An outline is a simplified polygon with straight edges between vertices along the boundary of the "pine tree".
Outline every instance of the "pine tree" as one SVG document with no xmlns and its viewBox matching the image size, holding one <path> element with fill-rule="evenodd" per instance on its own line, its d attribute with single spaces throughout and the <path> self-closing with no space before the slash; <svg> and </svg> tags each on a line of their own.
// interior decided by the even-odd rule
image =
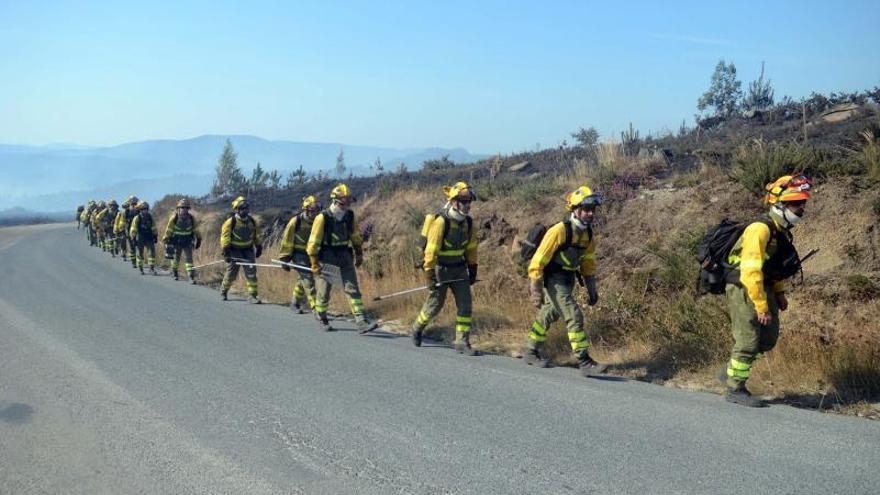
<svg viewBox="0 0 880 495">
<path fill-rule="evenodd" d="M 258 162 L 252 173 L 249 183 L 251 190 L 264 189 L 267 187 L 268 176 L 262 168 L 260 162 Z"/>
<path fill-rule="evenodd" d="M 280 187 L 282 177 L 279 171 L 276 169 L 269 173 L 267 177 L 268 185 L 271 189 L 279 189 Z"/>
<path fill-rule="evenodd" d="M 711 81 L 710 88 L 699 98 L 697 107 L 701 111 L 709 107 L 714 107 L 715 115 L 722 117 L 730 117 L 736 110 L 738 104 L 742 97 L 741 82 L 737 79 L 736 66 L 732 63 L 728 64 L 722 59 L 718 63 L 712 76 Z"/>
<path fill-rule="evenodd" d="M 344 156 L 344 152 L 343 148 L 340 148 L 339 153 L 337 157 L 335 170 L 338 177 L 341 178 L 346 170 L 346 168 Z"/>
<path fill-rule="evenodd" d="M 216 175 L 211 191 L 214 196 L 221 196 L 225 194 L 234 194 L 239 191 L 237 181 L 243 178 L 241 171 L 237 163 L 237 153 L 234 149 L 231 141 L 227 138 L 223 151 L 218 159 L 218 163 L 215 169 Z"/>
<path fill-rule="evenodd" d="M 774 102 L 774 90 L 772 89 L 770 80 L 764 81 L 764 62 L 762 62 L 760 75 L 758 79 L 750 83 L 748 93 L 744 99 L 742 105 L 745 110 L 763 110 L 772 106 Z"/>
</svg>

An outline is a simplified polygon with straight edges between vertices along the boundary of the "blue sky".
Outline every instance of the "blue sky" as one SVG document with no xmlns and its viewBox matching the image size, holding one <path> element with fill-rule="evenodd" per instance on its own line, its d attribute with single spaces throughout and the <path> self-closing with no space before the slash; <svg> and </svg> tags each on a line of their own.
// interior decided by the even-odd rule
<svg viewBox="0 0 880 495">
<path fill-rule="evenodd" d="M 41 2 L 0 0 L 0 142 L 35 144 L 58 142 L 101 145 L 156 138 L 185 138 L 203 134 L 252 134 L 266 138 L 404 147 L 463 146 L 475 152 L 504 153 L 557 144 L 580 126 L 595 126 L 603 136 L 614 136 L 631 122 L 644 133 L 678 128 L 683 118 L 692 123 L 697 99 L 707 86 L 714 66 L 721 57 L 735 63 L 745 85 L 758 74 L 763 59 L 778 96 L 870 88 L 879 85 L 880 2 L 609 2 L 458 2 L 331 2 L 174 2 Z"/>
</svg>

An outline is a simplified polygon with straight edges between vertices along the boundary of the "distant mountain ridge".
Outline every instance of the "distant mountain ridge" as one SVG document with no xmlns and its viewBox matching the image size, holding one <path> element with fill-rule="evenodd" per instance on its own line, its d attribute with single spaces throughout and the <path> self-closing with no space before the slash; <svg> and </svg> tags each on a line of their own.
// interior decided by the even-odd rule
<svg viewBox="0 0 880 495">
<path fill-rule="evenodd" d="M 166 185 L 173 176 L 186 176 L 177 192 L 188 194 L 205 194 L 224 144 L 228 138 L 238 153 L 238 165 L 248 174 L 258 161 L 266 171 L 276 169 L 285 173 L 302 166 L 307 172 L 328 171 L 334 169 L 339 149 L 343 150 L 347 167 L 360 173 L 367 172 L 378 157 L 388 170 L 405 162 L 411 170 L 420 167 L 423 161 L 448 155 L 455 162 L 469 162 L 484 158 L 461 148 L 416 148 L 402 149 L 344 144 L 270 140 L 248 135 L 205 135 L 183 140 L 149 140 L 104 147 L 86 147 L 73 144 L 56 144 L 41 146 L 0 144 L 0 208 L 19 206 L 46 211 L 70 208 L 70 201 L 81 202 L 81 197 L 99 196 L 116 185 L 137 180 L 141 188 L 154 189 L 160 184 Z"/>
</svg>

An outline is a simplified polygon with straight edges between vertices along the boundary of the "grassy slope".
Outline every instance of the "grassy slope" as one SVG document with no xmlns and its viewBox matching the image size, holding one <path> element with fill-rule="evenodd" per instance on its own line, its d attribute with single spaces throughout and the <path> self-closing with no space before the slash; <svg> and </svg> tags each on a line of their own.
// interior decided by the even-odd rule
<svg viewBox="0 0 880 495">
<path fill-rule="evenodd" d="M 598 224 L 600 304 L 584 310 L 598 357 L 613 364 L 611 372 L 675 386 L 721 390 L 712 375 L 725 362 L 731 343 L 723 297 L 694 299 L 692 285 L 697 271 L 690 252 L 706 227 L 727 216 L 744 220 L 762 212 L 761 199 L 729 179 L 724 154 L 731 155 L 734 137 L 719 134 L 702 142 L 712 153 L 688 149 L 687 138 L 671 143 L 675 154 L 672 162 L 647 153 L 640 158 L 622 156 L 615 145 L 600 146 L 594 160 L 583 150 L 552 150 L 505 158 L 504 167 L 528 158 L 534 165 L 523 173 L 501 173 L 492 181 L 486 161 L 450 171 L 358 180 L 353 185 L 362 194 L 355 211 L 372 230 L 360 276 L 365 299 L 420 284 L 414 265 L 417 254 L 414 246 L 423 213 L 443 204 L 439 185 L 458 177 L 474 181 L 483 200 L 474 205 L 473 213 L 481 230 L 481 280 L 475 288 L 475 343 L 485 350 L 516 355 L 522 351 L 534 311 L 527 302 L 525 280 L 515 273 L 516 240 L 536 221 L 551 222 L 561 217 L 563 193 L 583 182 L 598 186 L 610 200 Z M 828 174 L 817 188 L 806 219 L 795 231 L 796 244 L 803 254 L 816 246 L 822 250 L 806 264 L 803 281 L 790 284 L 790 310 L 783 314 L 780 345 L 756 366 L 751 384 L 759 393 L 810 406 L 837 407 L 875 400 L 880 396 L 880 329 L 875 321 L 880 309 L 880 299 L 852 282 L 853 275 L 877 281 L 880 276 L 880 259 L 877 254 L 880 190 L 861 176 Z M 423 299 L 418 295 L 372 304 L 367 307 L 392 326 L 406 332 Z M 304 190 L 267 193 L 257 199 L 265 207 L 257 213 L 264 226 L 282 225 L 291 212 L 271 205 L 290 205 Z M 203 219 L 207 243 L 198 254 L 199 263 L 220 258 L 216 242 L 223 213 L 218 206 L 203 206 L 193 211 Z M 260 293 L 270 301 L 285 302 L 289 299 L 291 276 L 280 270 L 260 269 Z M 869 114 L 861 122 L 813 129 L 827 138 L 819 144 L 833 150 L 831 142 L 843 140 L 877 119 Z M 558 364 L 570 363 L 564 329 L 557 323 L 548 344 Z M 438 318 L 432 330 L 437 338 L 451 338 L 453 314 L 449 307 Z M 221 270 L 203 270 L 203 282 L 218 283 Z M 163 218 L 175 199 L 168 197 L 157 205 L 158 217 Z M 306 185 L 310 192 L 325 194 L 331 183 Z M 343 312 L 347 306 L 337 293 L 333 306 Z M 268 248 L 262 260 L 277 256 L 277 244 Z M 826 162 L 847 157 L 825 154 Z M 748 139 L 739 127 L 735 139 Z"/>
</svg>

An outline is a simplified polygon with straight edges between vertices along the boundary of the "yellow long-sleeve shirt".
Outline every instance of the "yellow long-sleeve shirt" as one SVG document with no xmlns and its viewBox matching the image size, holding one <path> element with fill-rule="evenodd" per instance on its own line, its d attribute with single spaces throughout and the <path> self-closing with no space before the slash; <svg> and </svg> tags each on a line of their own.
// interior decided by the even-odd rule
<svg viewBox="0 0 880 495">
<path fill-rule="evenodd" d="M 139 226 L 142 218 L 140 214 L 137 214 L 133 219 L 130 227 L 129 234 L 132 239 L 137 239 L 138 237 Z M 158 231 L 154 221 L 150 215 L 151 222 L 152 224 L 151 229 L 153 240 L 154 241 L 158 240 Z"/>
<path fill-rule="evenodd" d="M 221 236 L 220 240 L 221 248 L 231 247 L 244 248 L 261 245 L 262 241 L 260 231 L 253 216 L 248 216 L 247 219 L 236 218 L 234 231 L 232 227 L 234 217 L 231 217 L 224 222 L 221 228 Z"/>
<path fill-rule="evenodd" d="M 325 224 L 325 220 L 324 216 L 329 213 L 322 212 L 316 216 L 312 226 L 306 250 L 308 255 L 313 258 L 317 257 L 320 253 L 324 237 Z M 360 233 L 359 224 L 355 215 L 352 221 L 352 231 L 350 234 L 349 242 L 350 246 L 356 249 L 360 249 L 363 243 Z"/>
<path fill-rule="evenodd" d="M 766 260 L 770 258 L 768 247 L 771 241 L 771 230 L 764 222 L 753 222 L 745 229 L 740 239 L 731 251 L 728 261 L 734 265 L 739 265 L 740 271 L 740 281 L 758 313 L 765 313 L 769 312 L 766 292 L 764 288 L 764 274 L 762 270 Z M 782 281 L 773 281 L 774 294 L 784 292 L 784 285 Z"/>
<path fill-rule="evenodd" d="M 311 232 L 312 223 L 307 220 L 302 213 L 290 219 L 283 233 L 279 253 L 280 257 L 288 256 L 292 257 L 295 252 L 306 252 L 307 245 Z"/>
<path fill-rule="evenodd" d="M 468 265 L 476 265 L 478 261 L 478 249 L 477 228 L 471 228 L 467 242 L 464 246 L 449 245 L 449 239 L 443 239 L 446 219 L 443 215 L 437 215 L 429 225 L 426 236 L 427 241 L 424 253 L 424 270 L 430 270 L 436 268 L 440 256 L 455 258 L 462 255 Z M 450 226 L 450 235 L 454 232 L 456 228 L 467 228 L 468 223 L 466 220 Z"/>
<path fill-rule="evenodd" d="M 125 234 L 125 223 L 126 225 L 125 216 L 125 211 L 120 209 L 117 213 L 115 218 L 113 222 L 113 232 L 117 235 L 121 234 Z"/>
<path fill-rule="evenodd" d="M 189 229 L 181 228 L 177 213 L 172 213 L 169 218 L 164 232 L 162 242 L 167 244 L 176 235 L 181 236 L 190 235 L 195 239 L 201 241 L 202 237 L 199 228 L 199 223 L 195 217 L 191 215 L 190 216 L 192 223 L 191 227 Z"/>
<path fill-rule="evenodd" d="M 564 245 L 566 238 L 566 228 L 564 222 L 559 222 L 548 229 L 530 262 L 528 269 L 529 279 L 541 279 L 548 264 L 554 262 L 554 258 L 560 257 L 559 248 Z M 595 245 L 595 233 L 591 239 L 587 230 L 580 233 L 572 227 L 572 245 L 582 249 L 578 262 L 578 271 L 584 276 L 594 276 L 596 268 Z"/>
</svg>

